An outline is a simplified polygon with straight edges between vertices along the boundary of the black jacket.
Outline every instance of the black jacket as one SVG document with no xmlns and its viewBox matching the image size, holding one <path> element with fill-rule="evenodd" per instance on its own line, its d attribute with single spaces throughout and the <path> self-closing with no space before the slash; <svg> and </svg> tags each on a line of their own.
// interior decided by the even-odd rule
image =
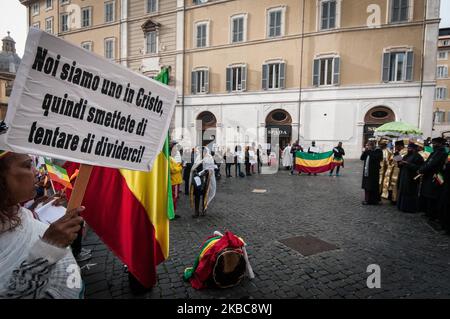
<svg viewBox="0 0 450 319">
<path fill-rule="evenodd" d="M 185 167 L 183 171 L 183 180 L 188 183 L 190 175 L 192 166 L 193 166 L 195 157 L 195 153 L 193 152 L 191 152 L 191 156 L 190 163 L 188 162 Z"/>
<path fill-rule="evenodd" d="M 379 190 L 379 172 L 381 167 L 380 163 L 383 158 L 383 153 L 379 148 L 374 150 L 367 150 L 363 152 L 360 158 L 364 162 L 363 169 L 363 175 L 362 188 L 368 191 L 373 192 Z M 369 165 L 368 176 L 364 176 L 364 166 L 368 157 Z"/>
<path fill-rule="evenodd" d="M 407 154 L 402 160 L 408 162 L 408 164 L 403 164 L 399 163 L 400 170 L 398 186 L 400 194 L 408 196 L 418 196 L 418 188 L 420 179 L 414 179 L 418 174 L 418 169 L 422 166 L 424 162 L 423 158 L 420 154 L 415 153 L 411 154 Z"/>
<path fill-rule="evenodd" d="M 448 155 L 446 151 L 445 147 L 440 147 L 435 149 L 424 164 L 419 168 L 419 173 L 423 174 L 421 189 L 421 195 L 425 197 L 435 199 L 439 198 L 442 187 L 435 183 L 434 179 L 434 175 L 440 173 L 442 174 L 444 170 L 444 166 L 446 162 Z"/>
<path fill-rule="evenodd" d="M 338 146 L 334 148 L 333 147 L 334 158 L 342 158 L 345 154 L 345 152 L 343 148 Z"/>
</svg>

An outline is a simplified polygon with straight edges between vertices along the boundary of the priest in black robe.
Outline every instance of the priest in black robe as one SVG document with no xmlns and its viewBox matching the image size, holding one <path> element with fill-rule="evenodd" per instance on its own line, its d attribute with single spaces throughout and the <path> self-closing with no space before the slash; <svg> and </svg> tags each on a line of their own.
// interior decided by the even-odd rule
<svg viewBox="0 0 450 319">
<path fill-rule="evenodd" d="M 418 199 L 419 194 L 418 190 L 420 181 L 418 172 L 419 168 L 423 165 L 424 161 L 423 157 L 418 152 L 418 145 L 411 143 L 408 146 L 408 152 L 398 164 L 399 168 L 400 168 L 398 186 L 398 193 L 397 206 L 400 211 L 411 213 L 416 213 L 419 208 L 419 203 Z"/>
<path fill-rule="evenodd" d="M 433 221 L 439 218 L 439 202 L 443 188 L 443 184 L 441 179 L 443 176 L 445 163 L 447 162 L 447 152 L 444 145 L 445 139 L 439 137 L 432 139 L 433 151 L 427 160 L 419 170 L 419 174 L 423 174 L 421 189 L 420 192 L 425 202 L 426 212 L 426 216 Z"/>
<path fill-rule="evenodd" d="M 380 148 L 375 148 L 375 141 L 369 141 L 366 146 L 360 158 L 364 163 L 363 170 L 363 174 L 362 187 L 365 191 L 365 200 L 363 201 L 363 205 L 378 205 L 381 200 L 379 186 L 380 163 L 383 158 L 383 154 Z"/>
<path fill-rule="evenodd" d="M 450 161 L 447 160 L 447 161 L 444 172 L 444 182 L 443 189 L 441 194 L 440 203 L 440 214 L 439 219 L 441 220 L 442 224 L 443 227 L 447 234 L 450 235 Z"/>
</svg>

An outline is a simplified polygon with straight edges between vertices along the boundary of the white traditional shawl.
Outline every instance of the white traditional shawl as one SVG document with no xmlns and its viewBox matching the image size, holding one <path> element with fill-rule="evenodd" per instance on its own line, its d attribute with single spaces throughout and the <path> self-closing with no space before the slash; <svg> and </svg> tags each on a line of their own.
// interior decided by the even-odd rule
<svg viewBox="0 0 450 319">
<path fill-rule="evenodd" d="M 47 297 L 60 298 L 79 298 L 82 287 L 68 287 L 67 280 L 70 274 L 76 276 L 81 283 L 81 278 L 79 272 L 79 268 L 73 256 L 68 249 L 62 249 L 43 242 L 41 237 L 49 226 L 33 218 L 31 211 L 21 207 L 18 213 L 22 224 L 11 231 L 6 231 L 0 232 L 0 293 L 1 295 L 8 291 L 8 285 L 14 271 L 20 268 L 21 264 L 26 260 L 31 261 L 30 258 L 42 258 L 49 261 L 52 266 L 49 271 L 48 281 L 44 290 Z M 23 286 L 30 285 L 30 283 L 25 282 L 21 283 Z M 78 272 L 69 271 L 77 267 Z M 30 279 L 30 282 L 36 279 L 27 277 L 26 280 Z"/>
</svg>

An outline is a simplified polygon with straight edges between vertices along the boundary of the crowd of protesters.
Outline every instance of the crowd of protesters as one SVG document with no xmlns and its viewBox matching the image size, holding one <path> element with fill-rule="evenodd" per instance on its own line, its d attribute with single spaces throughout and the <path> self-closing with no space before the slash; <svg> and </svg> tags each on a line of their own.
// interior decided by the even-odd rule
<svg viewBox="0 0 450 319">
<path fill-rule="evenodd" d="M 424 212 L 426 217 L 435 228 L 444 230 L 450 234 L 450 211 L 449 207 L 450 191 L 450 164 L 448 160 L 449 152 L 447 139 L 438 137 L 431 140 L 431 145 L 419 141 L 409 140 L 405 141 L 400 140 L 393 143 L 388 140 L 382 139 L 378 141 L 372 140 L 368 142 L 361 156 L 361 160 L 364 161 L 362 187 L 365 191 L 365 199 L 362 205 L 379 205 L 385 199 L 397 206 L 399 210 L 408 213 Z"/>
</svg>

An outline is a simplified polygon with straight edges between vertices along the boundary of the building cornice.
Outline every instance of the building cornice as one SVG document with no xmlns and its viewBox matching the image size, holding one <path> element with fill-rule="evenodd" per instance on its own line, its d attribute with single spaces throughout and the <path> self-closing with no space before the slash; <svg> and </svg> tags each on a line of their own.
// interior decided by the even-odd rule
<svg viewBox="0 0 450 319">
<path fill-rule="evenodd" d="M 323 36 L 332 34 L 336 34 L 349 32 L 368 31 L 384 29 L 400 28 L 415 27 L 423 28 L 423 22 L 409 22 L 411 23 L 397 24 L 393 25 L 389 24 L 383 25 L 378 28 L 369 28 L 365 26 L 335 29 L 328 31 L 317 31 L 306 33 L 303 35 L 299 33 L 299 34 L 288 35 L 280 37 L 274 38 L 268 38 L 246 41 L 248 42 L 244 42 L 229 44 L 229 43 L 220 45 L 212 46 L 204 48 L 196 48 L 186 49 L 186 53 L 193 53 L 205 51 L 217 50 L 238 47 L 268 43 L 285 41 L 301 39 L 302 37 L 307 38 Z M 426 23 L 427 25 L 438 24 L 440 19 L 434 19 L 432 20 L 427 20 Z"/>
<path fill-rule="evenodd" d="M 369 100 L 404 99 L 408 98 L 415 99 L 419 98 L 421 86 L 419 81 L 414 83 L 378 84 L 354 85 L 326 88 L 305 88 L 301 90 L 302 102 L 316 102 L 337 101 L 360 100 Z M 234 105 L 277 104 L 298 103 L 299 93 L 299 88 L 274 91 L 255 91 L 229 94 L 225 93 L 194 95 L 190 95 L 186 96 L 186 106 L 195 106 Z M 433 88 L 436 82 L 424 82 L 423 87 Z"/>
</svg>

